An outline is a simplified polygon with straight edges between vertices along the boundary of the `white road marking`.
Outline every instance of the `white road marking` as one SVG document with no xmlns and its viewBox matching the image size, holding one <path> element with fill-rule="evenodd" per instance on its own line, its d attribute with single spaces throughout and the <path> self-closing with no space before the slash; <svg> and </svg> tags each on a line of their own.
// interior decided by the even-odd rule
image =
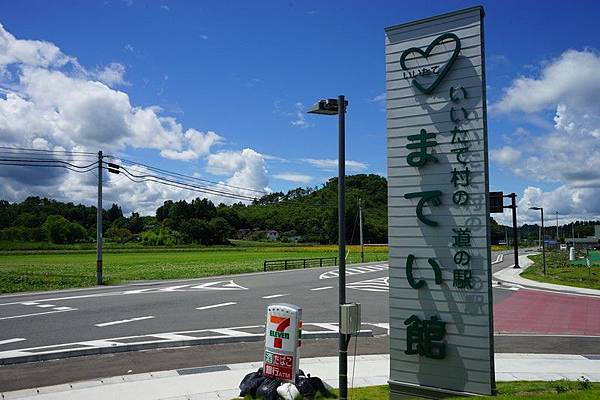
<svg viewBox="0 0 600 400">
<path fill-rule="evenodd" d="M 71 307 L 63 306 L 65 307 L 55 307 L 54 310 L 61 311 L 70 311 L 75 309 Z"/>
<path fill-rule="evenodd" d="M 172 291 L 176 291 L 179 289 L 184 288 L 190 286 L 189 284 L 187 285 L 181 285 L 168 287 L 164 288 L 161 288 L 158 290 L 168 292 Z"/>
<path fill-rule="evenodd" d="M 127 295 L 130 294 L 136 294 L 143 293 L 149 291 L 155 290 L 155 288 L 145 288 L 147 289 L 143 289 L 133 290 L 125 291 L 122 293 Z"/>
<path fill-rule="evenodd" d="M 232 305 L 236 305 L 238 303 L 234 302 L 225 302 L 227 303 L 223 303 L 205 306 L 195 308 L 198 310 L 203 310 L 221 307 Z"/>
<path fill-rule="evenodd" d="M 380 292 L 389 292 L 389 277 L 381 277 L 379 278 L 350 283 L 346 285 L 349 289 L 353 289 L 365 291 Z"/>
<path fill-rule="evenodd" d="M 55 307 L 55 305 L 51 304 L 41 304 L 37 305 L 37 307 L 44 308 L 48 308 Z"/>
<path fill-rule="evenodd" d="M 156 318 L 153 316 L 146 316 L 144 317 L 139 317 L 128 319 L 103 323 L 97 324 L 94 325 L 98 327 L 102 327 L 120 324 L 144 320 Z"/>
<path fill-rule="evenodd" d="M 374 265 L 362 266 L 350 267 L 346 268 L 346 276 L 351 276 L 353 275 L 388 270 L 389 268 L 387 264 L 378 264 Z M 339 269 L 335 269 L 321 274 L 318 279 L 328 279 L 335 278 L 339 276 Z"/>
<path fill-rule="evenodd" d="M 281 297 L 289 295 L 287 294 L 273 294 L 275 295 L 269 295 L 261 297 L 264 299 L 269 299 Z"/>
<path fill-rule="evenodd" d="M 30 306 L 28 305 L 38 305 L 39 303 L 31 301 L 32 302 L 23 302 L 19 304 Z"/>
<path fill-rule="evenodd" d="M 73 311 L 78 309 L 72 308 L 68 310 L 58 310 L 43 312 L 20 315 L 5 317 L 0 317 L 0 320 L 4 320 L 20 318 L 29 317 L 34 316 L 51 314 L 69 311 Z"/>
<path fill-rule="evenodd" d="M 223 281 L 209 282 L 194 286 L 190 287 L 193 289 L 216 290 L 246 290 L 248 289 L 237 284 L 232 280 L 228 281 Z"/>
<path fill-rule="evenodd" d="M 50 345 L 28 348 L 22 348 L 11 350 L 0 351 L 0 361 L 7 358 L 28 356 L 33 354 L 40 355 L 47 355 L 78 350 L 84 350 L 107 348 L 137 344 L 149 344 L 153 343 L 160 344 L 185 340 L 192 340 L 196 341 L 209 340 L 231 337 L 250 337 L 263 338 L 265 325 L 253 325 L 251 326 L 242 326 L 173 332 L 151 333 L 142 335 L 119 337 L 68 343 L 55 343 Z M 338 332 L 338 325 L 334 323 L 313 323 L 305 322 L 303 325 L 307 334 L 314 335 L 321 333 L 325 333 Z M 378 324 L 374 323 L 371 325 L 384 327 L 388 324 Z M 321 330 L 312 330 L 308 327 L 317 327 Z"/>
<path fill-rule="evenodd" d="M 329 289 L 333 288 L 333 286 L 323 286 L 325 287 L 320 287 L 309 289 L 312 291 L 317 291 Z"/>
<path fill-rule="evenodd" d="M 0 340 L 0 345 L 12 343 L 23 341 L 27 340 L 24 338 L 11 338 L 13 339 Z"/>
<path fill-rule="evenodd" d="M 496 260 L 492 262 L 492 265 L 495 264 L 499 263 L 503 261 L 504 254 L 499 254 L 496 259 Z"/>
</svg>

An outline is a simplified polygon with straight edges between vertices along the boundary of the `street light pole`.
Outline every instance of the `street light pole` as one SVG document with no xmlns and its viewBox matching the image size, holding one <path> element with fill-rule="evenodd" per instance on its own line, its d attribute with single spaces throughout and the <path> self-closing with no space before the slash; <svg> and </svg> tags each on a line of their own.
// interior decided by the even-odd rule
<svg viewBox="0 0 600 400">
<path fill-rule="evenodd" d="M 321 100 L 308 111 L 310 113 L 326 115 L 338 115 L 338 134 L 339 138 L 338 147 L 338 248 L 339 270 L 338 278 L 339 290 L 338 321 L 340 322 L 339 335 L 339 399 L 343 400 L 347 400 L 348 393 L 347 378 L 347 351 L 350 335 L 342 333 L 341 326 L 341 315 L 342 305 L 346 304 L 346 273 L 345 246 L 346 242 L 345 199 L 345 115 L 347 106 L 347 102 L 345 96 L 341 95 L 336 99 Z"/>
<path fill-rule="evenodd" d="M 545 241 L 543 236 L 544 234 L 544 218 L 543 207 L 540 208 L 541 212 L 541 219 L 542 239 L 542 250 L 543 264 L 543 268 L 544 276 L 546 276 L 546 266 L 545 247 Z"/>
<path fill-rule="evenodd" d="M 541 237 L 542 250 L 543 264 L 543 268 L 544 276 L 546 276 L 546 267 L 545 246 L 545 241 L 543 237 L 544 233 L 544 216 L 543 207 L 530 207 L 530 209 L 537 210 L 541 211 L 541 233 L 540 237 Z"/>
<path fill-rule="evenodd" d="M 558 244 L 559 242 L 559 233 L 558 216 L 558 211 L 555 211 L 556 217 L 556 240 Z"/>
<path fill-rule="evenodd" d="M 339 262 L 339 314 L 338 319 L 341 324 L 341 305 L 346 304 L 346 295 L 345 291 L 346 287 L 345 252 L 345 235 L 346 231 L 345 214 L 345 115 L 346 109 L 344 96 L 340 95 L 338 98 L 339 141 L 338 162 L 338 221 Z M 339 332 L 339 387 L 340 399 L 347 399 L 347 339 L 345 334 Z"/>
</svg>

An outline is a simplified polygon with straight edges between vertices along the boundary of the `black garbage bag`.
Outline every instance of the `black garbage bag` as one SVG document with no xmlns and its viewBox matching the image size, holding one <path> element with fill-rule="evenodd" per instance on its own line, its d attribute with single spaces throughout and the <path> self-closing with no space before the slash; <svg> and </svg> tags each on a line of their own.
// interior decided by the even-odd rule
<svg viewBox="0 0 600 400">
<path fill-rule="evenodd" d="M 281 381 L 274 379 L 270 378 L 266 378 L 258 388 L 256 391 L 256 397 L 261 398 L 265 400 L 279 400 L 279 396 L 277 392 L 277 388 L 281 385 Z"/>
<path fill-rule="evenodd" d="M 309 373 L 307 379 L 310 384 L 314 389 L 316 392 L 320 392 L 324 397 L 331 397 L 332 393 L 328 390 L 320 378 L 316 377 L 311 377 Z"/>
<path fill-rule="evenodd" d="M 315 389 L 314 388 L 306 377 L 298 376 L 296 379 L 296 386 L 298 390 L 305 400 L 314 400 L 316 393 Z"/>
<path fill-rule="evenodd" d="M 262 375 L 263 369 L 259 368 L 256 372 L 248 373 L 243 379 L 239 386 L 240 390 L 240 397 L 243 397 L 247 395 L 251 395 L 254 398 L 259 387 L 263 382 L 266 378 Z"/>
</svg>

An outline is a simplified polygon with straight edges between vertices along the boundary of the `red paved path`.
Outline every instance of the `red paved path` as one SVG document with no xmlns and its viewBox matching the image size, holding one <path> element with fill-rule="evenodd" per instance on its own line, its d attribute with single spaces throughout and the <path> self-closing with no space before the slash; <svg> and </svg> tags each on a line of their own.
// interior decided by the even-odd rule
<svg viewBox="0 0 600 400">
<path fill-rule="evenodd" d="M 494 306 L 494 328 L 497 333 L 526 333 L 549 334 L 578 335 L 600 335 L 600 298 L 577 296 L 527 290 L 519 290 L 513 295 Z"/>
</svg>

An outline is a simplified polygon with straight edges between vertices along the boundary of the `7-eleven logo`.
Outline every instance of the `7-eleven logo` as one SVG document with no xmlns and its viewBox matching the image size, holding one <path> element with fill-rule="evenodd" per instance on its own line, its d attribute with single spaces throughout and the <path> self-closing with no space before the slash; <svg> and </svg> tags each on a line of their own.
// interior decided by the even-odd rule
<svg viewBox="0 0 600 400">
<path fill-rule="evenodd" d="M 281 317 L 275 316 L 270 316 L 270 322 L 278 325 L 275 330 L 270 330 L 269 333 L 270 336 L 275 338 L 274 341 L 274 348 L 282 348 L 282 339 L 289 339 L 289 333 L 284 332 L 290 325 L 290 318 Z"/>
</svg>

